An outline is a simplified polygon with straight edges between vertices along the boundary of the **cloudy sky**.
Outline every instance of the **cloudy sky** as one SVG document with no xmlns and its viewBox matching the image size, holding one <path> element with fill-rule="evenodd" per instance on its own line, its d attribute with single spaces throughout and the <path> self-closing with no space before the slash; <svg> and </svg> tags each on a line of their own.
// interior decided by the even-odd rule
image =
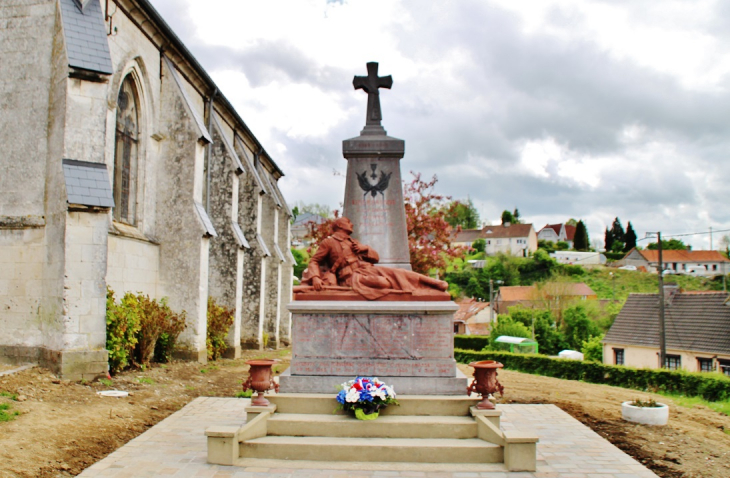
<svg viewBox="0 0 730 478">
<path fill-rule="evenodd" d="M 411 171 L 438 177 L 437 192 L 473 201 L 484 221 L 497 223 L 502 210 L 518 208 L 524 219 L 539 228 L 574 217 L 585 220 L 592 240 L 603 239 L 603 230 L 617 215 L 625 226 L 630 220 L 640 238 L 647 231 L 662 230 L 663 235 L 730 230 L 730 90 L 730 3 L 721 1 L 583 0 L 461 0 L 457 2 L 410 0 L 151 0 L 208 72 L 284 172 L 281 186 L 289 202 L 321 203 L 338 208 L 344 193 L 346 163 L 341 154 L 341 140 L 358 135 L 365 122 L 366 93 L 352 89 L 353 75 L 366 75 L 365 62 L 379 61 L 381 75 L 393 75 L 393 90 L 381 90 L 383 124 L 389 135 L 406 140 L 406 154 L 401 164 L 404 177 Z M 696 248 L 709 248 L 709 234 L 681 237 Z M 724 233 L 713 235 L 715 249 Z"/>
</svg>

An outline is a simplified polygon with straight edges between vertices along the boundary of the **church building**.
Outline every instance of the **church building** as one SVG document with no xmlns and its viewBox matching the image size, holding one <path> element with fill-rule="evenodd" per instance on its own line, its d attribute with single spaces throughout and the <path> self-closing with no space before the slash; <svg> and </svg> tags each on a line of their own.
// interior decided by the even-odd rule
<svg viewBox="0 0 730 478">
<path fill-rule="evenodd" d="M 291 212 L 277 184 L 283 173 L 200 64 L 147 0 L 3 0 L 0 4 L 0 63 L 3 73 L 0 79 L 0 239 L 0 362 L 35 362 L 69 379 L 92 378 L 107 371 L 105 311 L 107 286 L 120 298 L 125 292 L 140 292 L 158 299 L 166 297 L 173 311 L 186 311 L 188 325 L 178 340 L 177 357 L 206 361 L 206 315 L 208 297 L 235 311 L 235 322 L 228 335 L 228 356 L 235 357 L 243 347 L 276 346 L 289 339 L 289 304 L 294 260 L 289 251 Z"/>
</svg>

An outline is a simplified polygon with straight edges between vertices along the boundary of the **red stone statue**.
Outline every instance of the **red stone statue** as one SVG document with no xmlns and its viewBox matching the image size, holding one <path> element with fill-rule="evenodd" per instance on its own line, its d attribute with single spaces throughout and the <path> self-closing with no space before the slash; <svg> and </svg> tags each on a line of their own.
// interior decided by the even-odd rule
<svg viewBox="0 0 730 478">
<path fill-rule="evenodd" d="M 375 266 L 379 260 L 378 253 L 368 246 L 362 244 L 351 237 L 353 226 L 348 218 L 342 217 L 333 222 L 333 235 L 323 240 L 304 274 L 302 285 L 294 288 L 295 300 L 382 300 L 451 300 L 449 295 L 446 291 L 448 283 L 409 270 Z"/>
</svg>

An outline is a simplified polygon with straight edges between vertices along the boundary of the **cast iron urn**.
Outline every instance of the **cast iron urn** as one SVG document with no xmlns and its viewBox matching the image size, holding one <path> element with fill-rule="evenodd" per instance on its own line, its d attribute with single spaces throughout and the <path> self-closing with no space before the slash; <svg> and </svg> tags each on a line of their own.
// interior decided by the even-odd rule
<svg viewBox="0 0 730 478">
<path fill-rule="evenodd" d="M 468 365 L 474 369 L 474 379 L 467 389 L 467 393 L 471 394 L 474 390 L 482 396 L 482 401 L 475 406 L 479 409 L 485 409 L 490 410 L 495 409 L 495 405 L 488 400 L 489 395 L 498 392 L 503 395 L 504 388 L 497 379 L 497 369 L 503 368 L 503 364 L 499 362 L 491 360 L 473 362 Z"/>
<path fill-rule="evenodd" d="M 250 367 L 248 380 L 243 383 L 243 391 L 252 390 L 257 392 L 257 396 L 253 398 L 251 404 L 254 406 L 268 406 L 270 402 L 264 397 L 264 392 L 273 389 L 278 392 L 279 388 L 278 384 L 274 382 L 271 366 L 279 361 L 272 359 L 255 359 L 246 361 Z"/>
</svg>

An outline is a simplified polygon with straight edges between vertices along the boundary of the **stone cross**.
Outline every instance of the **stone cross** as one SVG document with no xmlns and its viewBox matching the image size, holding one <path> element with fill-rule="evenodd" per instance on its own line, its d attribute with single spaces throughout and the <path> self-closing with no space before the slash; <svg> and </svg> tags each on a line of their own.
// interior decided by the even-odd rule
<svg viewBox="0 0 730 478">
<path fill-rule="evenodd" d="M 379 97 L 379 88 L 385 88 L 390 89 L 392 85 L 393 81 L 390 75 L 382 77 L 378 76 L 378 62 L 369 62 L 367 65 L 368 76 L 355 76 L 353 80 L 353 85 L 355 89 L 362 89 L 368 93 L 368 99 L 366 119 L 366 126 L 380 126 L 382 118 Z"/>
</svg>

